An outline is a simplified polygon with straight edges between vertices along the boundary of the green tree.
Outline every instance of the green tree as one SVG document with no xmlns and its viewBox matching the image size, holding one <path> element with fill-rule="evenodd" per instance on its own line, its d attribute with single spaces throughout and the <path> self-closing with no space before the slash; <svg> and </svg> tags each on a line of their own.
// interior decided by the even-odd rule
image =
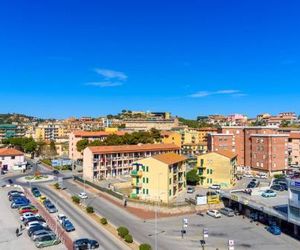
<svg viewBox="0 0 300 250">
<path fill-rule="evenodd" d="M 57 155 L 57 150 L 56 149 L 55 142 L 52 140 L 51 139 L 50 146 L 50 155 L 53 156 Z"/>
<path fill-rule="evenodd" d="M 24 143 L 23 149 L 24 147 L 24 152 L 28 153 L 32 153 L 36 151 L 37 149 L 37 143 L 33 140 L 30 141 L 25 144 Z"/>
<path fill-rule="evenodd" d="M 151 128 L 150 133 L 151 133 L 151 137 L 157 142 L 161 142 L 161 135 L 160 131 L 154 128 Z"/>
<path fill-rule="evenodd" d="M 197 173 L 197 169 L 193 169 L 189 171 L 186 176 L 187 184 L 192 185 L 196 185 L 198 184 L 200 180 L 200 176 Z"/>
<path fill-rule="evenodd" d="M 76 145 L 77 151 L 81 152 L 88 146 L 89 142 L 87 139 L 83 139 L 79 141 L 78 141 Z"/>
</svg>

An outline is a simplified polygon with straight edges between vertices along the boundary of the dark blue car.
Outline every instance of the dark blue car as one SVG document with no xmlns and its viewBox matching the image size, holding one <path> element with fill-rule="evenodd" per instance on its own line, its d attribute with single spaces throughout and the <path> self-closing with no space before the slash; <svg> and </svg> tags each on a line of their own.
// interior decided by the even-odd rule
<svg viewBox="0 0 300 250">
<path fill-rule="evenodd" d="M 26 199 L 18 199 L 11 203 L 11 208 L 15 208 L 13 209 L 25 206 L 27 206 L 31 203 L 30 202 L 29 200 L 25 198 Z"/>
<path fill-rule="evenodd" d="M 280 235 L 281 234 L 281 230 L 278 226 L 274 225 L 272 225 L 268 227 L 267 230 L 274 235 Z"/>
<path fill-rule="evenodd" d="M 63 219 L 62 226 L 65 230 L 66 231 L 68 232 L 75 231 L 75 228 L 71 222 L 67 219 L 65 219 L 64 221 Z"/>
</svg>

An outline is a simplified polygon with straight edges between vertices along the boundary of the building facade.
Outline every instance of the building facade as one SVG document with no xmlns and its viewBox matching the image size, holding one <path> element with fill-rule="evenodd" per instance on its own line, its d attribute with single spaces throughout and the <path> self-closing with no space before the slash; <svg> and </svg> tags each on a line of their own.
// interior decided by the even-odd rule
<svg viewBox="0 0 300 250">
<path fill-rule="evenodd" d="M 178 132 L 172 131 L 161 131 L 162 143 L 169 144 L 174 144 L 181 147 L 181 136 Z"/>
<path fill-rule="evenodd" d="M 201 143 L 196 144 L 191 143 L 187 144 L 183 144 L 181 148 L 181 153 L 186 156 L 190 157 L 194 157 L 198 155 L 203 154 L 207 152 L 207 143 L 203 142 Z"/>
<path fill-rule="evenodd" d="M 204 187 L 208 187 L 212 185 L 212 184 L 216 184 L 221 185 L 222 188 L 229 188 L 235 185 L 236 181 L 237 165 L 237 155 L 231 151 L 225 150 L 220 150 L 217 152 L 210 152 L 206 154 L 201 155 L 197 157 L 197 162 L 198 174 L 200 175 L 201 179 L 200 185 Z"/>
<path fill-rule="evenodd" d="M 27 163 L 25 160 L 24 153 L 15 149 L 11 148 L 0 148 L 0 167 L 1 171 L 19 170 L 23 170 L 26 169 L 26 165 Z"/>
<path fill-rule="evenodd" d="M 300 133 L 290 133 L 288 140 L 288 145 L 289 159 L 289 163 L 292 165 L 300 165 Z"/>
<path fill-rule="evenodd" d="M 14 137 L 21 137 L 25 136 L 25 131 L 24 127 L 20 125 L 8 124 L 0 124 L 0 140 L 5 139 L 11 138 Z"/>
<path fill-rule="evenodd" d="M 179 153 L 180 151 L 180 147 L 174 144 L 140 144 L 138 145 L 131 145 L 109 146 L 102 146 L 88 147 L 84 150 L 83 155 L 83 177 L 91 180 L 117 176 L 129 174 L 132 169 L 132 163 L 141 159 L 149 157 L 156 155 L 170 152 Z"/>
<path fill-rule="evenodd" d="M 148 158 L 142 159 L 132 164 L 133 168 L 131 172 L 132 180 L 132 189 L 131 198 L 138 198 L 147 201 L 156 201 L 166 203 L 170 203 L 176 197 L 181 193 L 185 191 L 186 187 L 186 163 L 185 165 L 186 158 L 178 154 L 172 153 L 162 154 L 153 156 Z"/>
<path fill-rule="evenodd" d="M 296 179 L 298 180 L 291 180 L 289 184 L 289 191 L 288 210 L 288 218 L 289 222 L 293 223 L 299 226 L 300 224 L 300 179 Z"/>
<path fill-rule="evenodd" d="M 75 161 L 82 160 L 83 158 L 83 152 L 79 152 L 77 149 L 77 142 L 84 139 L 88 140 L 90 142 L 97 140 L 103 141 L 104 140 L 111 134 L 115 134 L 119 136 L 122 136 L 126 133 L 119 131 L 115 131 L 113 128 L 112 130 L 106 131 L 74 131 L 69 134 L 69 158 Z"/>
<path fill-rule="evenodd" d="M 160 130 L 170 130 L 178 126 L 179 124 L 178 119 L 176 118 L 171 118 L 169 119 L 135 119 L 123 120 L 123 122 L 121 123 L 125 124 L 125 129 L 131 131 L 148 131 L 152 129 L 153 128 Z"/>
</svg>

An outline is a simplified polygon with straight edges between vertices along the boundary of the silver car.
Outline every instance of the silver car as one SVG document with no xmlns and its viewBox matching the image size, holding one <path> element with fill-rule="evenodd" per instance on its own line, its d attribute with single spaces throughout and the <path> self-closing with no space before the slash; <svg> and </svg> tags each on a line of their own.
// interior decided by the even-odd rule
<svg viewBox="0 0 300 250">
<path fill-rule="evenodd" d="M 54 235 L 54 234 L 53 232 L 49 230 L 43 230 L 45 229 L 34 232 L 31 236 L 31 239 L 34 241 L 38 238 L 45 235 Z"/>
<path fill-rule="evenodd" d="M 229 208 L 225 207 L 226 208 L 221 208 L 219 211 L 220 213 L 229 217 L 233 217 L 235 215 L 233 210 Z"/>
</svg>

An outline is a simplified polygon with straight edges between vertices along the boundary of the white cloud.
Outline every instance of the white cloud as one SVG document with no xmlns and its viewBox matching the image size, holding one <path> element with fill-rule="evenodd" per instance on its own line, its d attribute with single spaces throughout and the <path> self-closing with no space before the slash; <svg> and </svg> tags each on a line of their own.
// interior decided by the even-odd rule
<svg viewBox="0 0 300 250">
<path fill-rule="evenodd" d="M 123 81 L 124 81 L 128 78 L 126 74 L 122 72 L 118 71 L 111 70 L 107 69 L 103 69 L 97 68 L 96 67 L 95 72 L 100 75 L 106 79 L 117 79 Z"/>
<path fill-rule="evenodd" d="M 226 95 L 237 96 L 241 96 L 246 95 L 240 92 L 242 91 L 238 90 L 218 90 L 216 91 L 199 91 L 193 94 L 189 95 L 189 97 L 196 98 L 200 98 L 215 95 Z"/>
<path fill-rule="evenodd" d="M 109 87 L 115 87 L 123 85 L 123 83 L 121 82 L 116 82 L 104 81 L 102 82 L 90 82 L 86 83 L 86 85 L 91 86 L 102 87 L 100 88 Z"/>
</svg>

